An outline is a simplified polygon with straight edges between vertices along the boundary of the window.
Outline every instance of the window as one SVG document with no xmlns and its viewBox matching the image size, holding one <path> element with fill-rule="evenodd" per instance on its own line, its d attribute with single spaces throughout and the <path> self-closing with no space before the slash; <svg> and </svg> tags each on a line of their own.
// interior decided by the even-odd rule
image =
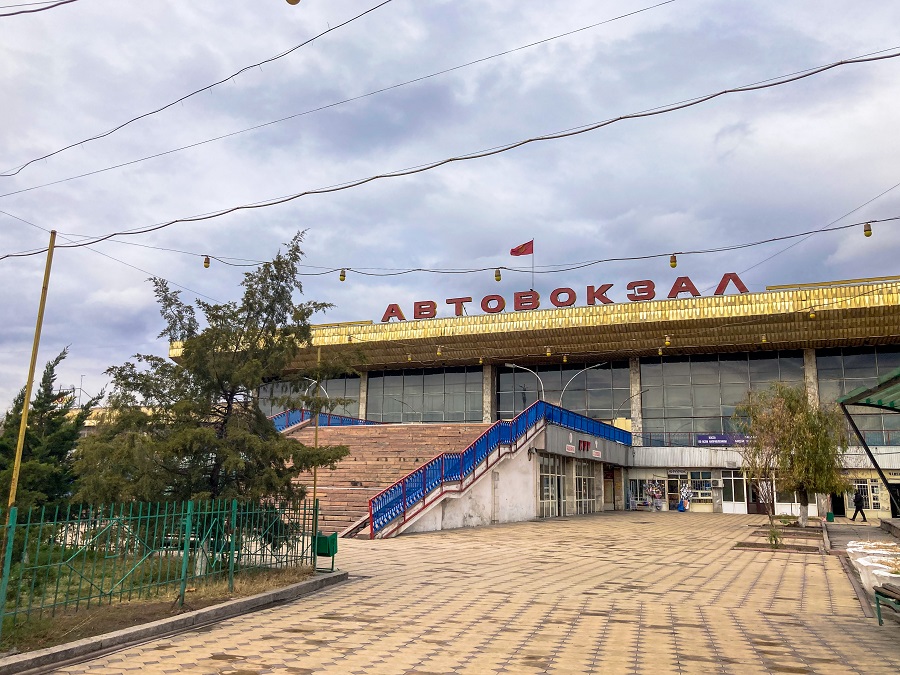
<svg viewBox="0 0 900 675">
<path fill-rule="evenodd" d="M 749 390 L 766 388 L 774 381 L 801 384 L 803 380 L 803 357 L 800 351 L 778 351 L 770 352 L 645 358 L 641 360 L 641 377 L 644 445 L 695 445 L 697 434 L 720 434 L 733 432 L 731 417 L 736 406 L 745 399 Z"/>
<path fill-rule="evenodd" d="M 817 351 L 816 360 L 819 385 L 819 398 L 824 403 L 830 403 L 857 388 L 871 386 L 877 382 L 877 378 L 900 366 L 900 346 L 895 346 L 827 349 Z M 868 445 L 900 445 L 900 433 L 896 414 L 882 415 L 874 409 L 865 407 L 850 407 L 849 410 Z M 850 443 L 854 444 L 855 434 L 848 428 Z"/>
<path fill-rule="evenodd" d="M 334 399 L 352 399 L 349 403 L 334 408 L 332 413 L 352 417 L 359 417 L 359 405 L 360 379 L 357 375 L 322 381 L 321 385 L 320 394 Z M 274 382 L 261 387 L 259 391 L 259 407 L 265 415 L 270 416 L 283 412 L 284 407 L 278 400 L 290 394 L 288 384 L 284 382 Z M 312 396 L 312 383 L 310 382 L 309 392 Z"/>
<path fill-rule="evenodd" d="M 863 500 L 863 509 L 867 510 L 871 508 L 870 504 L 869 483 L 867 479 L 856 479 L 854 482 L 854 492 L 858 491 L 862 494 Z"/>
<path fill-rule="evenodd" d="M 540 383 L 534 374 L 523 369 L 498 367 L 497 388 L 497 406 L 499 419 L 511 419 L 539 399 L 542 384 L 546 401 L 594 419 L 609 421 L 617 417 L 630 418 L 630 373 L 627 361 L 617 361 L 586 370 L 592 364 L 563 364 L 552 366 L 537 366 L 532 368 L 540 378 Z"/>
<path fill-rule="evenodd" d="M 690 480 L 690 485 L 693 495 L 690 501 L 698 503 L 712 503 L 711 471 L 693 470 L 689 472 Z"/>
<path fill-rule="evenodd" d="M 440 368 L 438 369 L 413 369 L 402 371 L 374 371 L 369 373 L 367 395 L 367 417 L 372 420 L 391 423 L 412 422 L 482 422 L 482 369 L 477 367 Z"/>
<path fill-rule="evenodd" d="M 722 470 L 723 482 L 723 501 L 738 503 L 745 503 L 745 478 L 740 470 Z"/>
</svg>

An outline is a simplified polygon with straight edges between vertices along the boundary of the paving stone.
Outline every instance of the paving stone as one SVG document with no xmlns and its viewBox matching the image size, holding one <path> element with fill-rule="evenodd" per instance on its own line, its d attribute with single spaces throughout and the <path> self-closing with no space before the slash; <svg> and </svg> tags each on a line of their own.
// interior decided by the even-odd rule
<svg viewBox="0 0 900 675">
<path fill-rule="evenodd" d="M 338 564 L 351 573 L 351 581 L 294 602 L 118 652 L 57 671 L 64 674 L 123 673 L 139 667 L 145 675 L 175 671 L 183 674 L 268 673 L 331 673 L 427 675 L 433 673 L 722 673 L 727 674 L 778 673 L 898 673 L 900 634 L 895 623 L 880 628 L 865 616 L 836 556 L 732 549 L 737 540 L 752 540 L 752 525 L 765 523 L 765 517 L 674 513 L 617 513 L 408 536 L 378 541 L 341 540 Z"/>
</svg>

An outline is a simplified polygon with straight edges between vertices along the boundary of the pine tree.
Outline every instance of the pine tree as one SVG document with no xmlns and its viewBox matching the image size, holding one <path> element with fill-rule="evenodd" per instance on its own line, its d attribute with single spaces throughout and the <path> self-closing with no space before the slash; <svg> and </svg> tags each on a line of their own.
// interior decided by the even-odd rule
<svg viewBox="0 0 900 675">
<path fill-rule="evenodd" d="M 16 497 L 16 504 L 20 509 L 45 505 L 49 507 L 61 506 L 70 499 L 74 480 L 73 467 L 73 452 L 93 406 L 97 403 L 99 397 L 93 398 L 80 407 L 76 404 L 73 392 L 62 392 L 55 388 L 57 366 L 69 355 L 65 348 L 56 358 L 47 363 L 29 409 Z M 14 400 L 4 419 L 0 441 L 0 487 L 4 507 L 8 500 L 25 394 L 24 386 Z"/>
<path fill-rule="evenodd" d="M 303 291 L 298 280 L 302 234 L 298 234 L 276 258 L 245 274 L 241 300 L 219 304 L 196 301 L 206 327 L 201 330 L 194 306 L 185 304 L 163 279 L 152 279 L 165 327 L 159 336 L 183 344 L 178 362 L 152 355 L 136 355 L 131 362 L 107 370 L 112 377 L 112 390 L 105 415 L 96 435 L 85 439 L 77 451 L 78 497 L 88 502 L 135 500 L 243 498 L 252 499 L 303 496 L 304 488 L 293 481 L 298 474 L 317 466 L 332 466 L 349 451 L 344 446 L 314 449 L 279 434 L 258 407 L 258 389 L 264 384 L 281 378 L 310 339 L 309 317 L 330 306 L 319 302 L 295 302 L 292 294 Z"/>
</svg>

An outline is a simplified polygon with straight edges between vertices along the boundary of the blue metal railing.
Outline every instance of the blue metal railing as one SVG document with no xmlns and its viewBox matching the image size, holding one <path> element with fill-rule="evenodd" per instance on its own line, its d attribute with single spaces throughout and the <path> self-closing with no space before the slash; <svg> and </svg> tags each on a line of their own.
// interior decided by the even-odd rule
<svg viewBox="0 0 900 675">
<path fill-rule="evenodd" d="M 443 453 L 405 476 L 369 500 L 369 518 L 372 536 L 426 497 L 431 492 L 445 483 L 459 481 L 471 475 L 493 450 L 502 445 L 512 445 L 541 421 L 574 431 L 605 439 L 629 446 L 632 442 L 631 433 L 539 400 L 517 416 L 513 420 L 496 422 L 462 452 Z"/>
<path fill-rule="evenodd" d="M 294 426 L 312 418 L 312 411 L 304 409 L 293 409 L 282 412 L 270 417 L 277 431 L 281 432 L 290 427 Z M 363 419 L 329 413 L 319 413 L 319 426 L 345 426 L 368 425 L 376 425 L 381 423 Z"/>
</svg>

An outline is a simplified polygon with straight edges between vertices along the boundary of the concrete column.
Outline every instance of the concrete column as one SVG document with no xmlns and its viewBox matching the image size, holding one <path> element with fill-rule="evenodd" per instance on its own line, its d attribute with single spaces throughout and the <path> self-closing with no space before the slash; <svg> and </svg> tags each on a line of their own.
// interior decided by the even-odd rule
<svg viewBox="0 0 900 675">
<path fill-rule="evenodd" d="M 358 400 L 359 404 L 359 417 L 366 420 L 367 412 L 367 396 L 368 372 L 360 372 L 359 396 Z"/>
<path fill-rule="evenodd" d="M 819 406 L 818 380 L 815 349 L 804 349 L 803 353 L 804 357 L 804 379 L 810 404 L 815 407 Z"/>
<path fill-rule="evenodd" d="M 605 491 L 604 468 L 604 462 L 599 462 L 595 468 L 595 479 L 597 482 L 597 506 L 596 511 L 601 512 L 605 512 Z"/>
<path fill-rule="evenodd" d="M 482 404 L 483 410 L 483 423 L 491 423 L 497 420 L 497 396 L 496 392 L 497 370 L 496 366 L 485 364 L 483 367 L 483 377 L 482 392 L 483 400 Z"/>
<path fill-rule="evenodd" d="M 625 501 L 625 473 L 624 469 L 620 467 L 616 467 L 614 470 L 615 496 L 614 503 L 614 510 L 625 510 L 626 506 Z"/>
<path fill-rule="evenodd" d="M 631 405 L 631 431 L 633 435 L 633 446 L 642 446 L 642 440 L 640 436 L 642 433 L 642 410 L 641 391 L 640 360 L 636 357 L 629 358 L 629 364 Z"/>
<path fill-rule="evenodd" d="M 570 516 L 575 514 L 575 500 L 576 496 L 575 485 L 575 461 L 571 458 L 566 457 L 565 460 L 565 498 L 562 515 Z"/>
</svg>

